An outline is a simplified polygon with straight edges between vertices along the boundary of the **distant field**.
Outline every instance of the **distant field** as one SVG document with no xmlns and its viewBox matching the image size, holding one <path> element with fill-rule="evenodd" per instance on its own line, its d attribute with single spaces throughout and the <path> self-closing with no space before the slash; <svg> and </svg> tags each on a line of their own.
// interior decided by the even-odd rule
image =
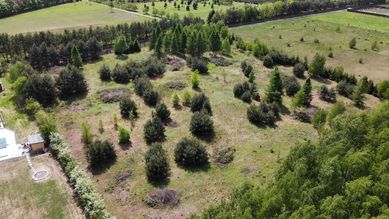
<svg viewBox="0 0 389 219">
<path fill-rule="evenodd" d="M 104 5 L 93 3 L 79 2 L 77 3 L 70 3 L 30 12 L 2 19 L 0 19 L 0 33 L 6 32 L 12 34 L 30 32 L 50 30 L 62 30 L 68 28 L 78 28 L 92 25 L 97 26 L 122 23 L 127 22 L 142 21 L 150 18 L 144 16 L 115 9 L 113 11 L 108 7 Z"/>
<path fill-rule="evenodd" d="M 378 81 L 389 78 L 389 19 L 385 18 L 348 12 L 334 12 L 329 13 L 275 21 L 232 28 L 233 32 L 247 40 L 251 41 L 257 38 L 266 43 L 268 46 L 278 48 L 290 54 L 298 55 L 302 57 L 307 56 L 310 60 L 316 52 L 328 56 L 331 47 L 335 58 L 327 57 L 327 61 L 330 65 L 335 66 L 340 65 L 344 66 L 345 70 L 358 76 L 366 75 L 373 80 Z M 349 49 L 349 42 L 354 36 L 357 40 L 357 44 L 356 49 Z M 378 41 L 379 51 L 372 51 L 371 46 L 374 41 Z M 304 37 L 304 42 L 300 42 L 301 37 Z M 319 40 L 319 43 L 314 43 L 315 39 Z M 363 64 L 358 63 L 361 58 Z"/>
<path fill-rule="evenodd" d="M 174 3 L 173 1 L 169 3 L 167 0 L 167 6 L 165 10 L 164 6 L 165 2 L 155 2 L 155 4 L 154 8 L 160 11 L 164 11 L 163 13 L 172 15 L 176 14 L 180 17 L 192 15 L 206 19 L 210 11 L 212 10 L 211 5 L 211 1 L 207 2 L 205 6 L 204 7 L 203 3 L 199 3 L 198 6 L 197 10 L 194 10 L 192 6 L 190 6 L 190 11 L 187 11 L 186 8 L 187 5 L 184 4 L 180 6 L 180 9 L 174 7 Z M 245 5 L 244 3 L 238 2 L 233 2 L 233 5 L 220 5 L 214 4 L 214 10 L 217 11 L 225 10 L 231 7 L 241 7 Z M 138 3 L 136 4 L 138 8 L 138 12 L 143 13 L 144 6 L 145 4 L 150 7 L 149 8 L 148 14 L 153 14 L 153 8 L 150 1 L 147 3 Z M 180 1 L 176 1 L 177 5 L 178 5 Z"/>
</svg>

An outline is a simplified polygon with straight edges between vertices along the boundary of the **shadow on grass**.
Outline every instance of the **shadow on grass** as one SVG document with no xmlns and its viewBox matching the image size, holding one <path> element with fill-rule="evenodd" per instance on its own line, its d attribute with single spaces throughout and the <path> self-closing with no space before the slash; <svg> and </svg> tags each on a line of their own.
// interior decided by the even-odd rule
<svg viewBox="0 0 389 219">
<path fill-rule="evenodd" d="M 123 150 L 130 150 L 128 149 L 132 147 L 132 142 L 130 141 L 127 143 L 120 144 L 119 142 L 120 149 L 121 148 Z"/>
<path fill-rule="evenodd" d="M 115 163 L 116 163 L 116 156 L 115 158 L 105 161 L 104 161 L 98 165 L 93 166 L 89 166 L 89 170 L 91 171 L 92 175 L 99 175 L 103 173 L 107 170 Z"/>
<path fill-rule="evenodd" d="M 86 92 L 82 94 L 74 95 L 66 97 L 61 97 L 61 101 L 62 100 L 64 101 L 66 105 L 70 105 L 72 103 L 76 101 L 81 100 L 85 98 L 87 96 L 88 92 Z"/>
<path fill-rule="evenodd" d="M 115 58 L 115 59 L 123 61 L 128 60 L 129 56 L 128 58 L 128 55 L 117 55 Z"/>
<path fill-rule="evenodd" d="M 166 179 L 162 180 L 154 180 L 148 179 L 148 181 L 153 187 L 162 188 L 166 187 L 170 182 L 170 178 L 168 176 Z"/>
<path fill-rule="evenodd" d="M 186 166 L 179 164 L 177 164 L 177 166 L 185 170 L 185 171 L 192 172 L 207 172 L 210 168 L 210 163 L 208 160 L 208 162 L 203 164 L 199 166 Z"/>
</svg>

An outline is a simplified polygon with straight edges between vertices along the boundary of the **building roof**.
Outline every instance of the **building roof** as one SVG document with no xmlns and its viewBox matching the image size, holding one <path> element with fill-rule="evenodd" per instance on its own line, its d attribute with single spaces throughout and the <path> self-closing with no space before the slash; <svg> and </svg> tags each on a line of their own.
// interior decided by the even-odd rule
<svg viewBox="0 0 389 219">
<path fill-rule="evenodd" d="M 34 134 L 36 135 L 32 135 L 28 136 L 28 142 L 29 144 L 44 143 L 44 140 L 40 134 Z"/>
</svg>

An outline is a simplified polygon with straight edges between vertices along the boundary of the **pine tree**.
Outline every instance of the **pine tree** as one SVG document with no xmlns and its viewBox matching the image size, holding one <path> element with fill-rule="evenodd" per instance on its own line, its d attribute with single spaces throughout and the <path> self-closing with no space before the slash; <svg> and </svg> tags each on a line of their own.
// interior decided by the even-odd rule
<svg viewBox="0 0 389 219">
<path fill-rule="evenodd" d="M 207 49 L 208 42 L 204 33 L 205 32 L 201 32 L 199 33 L 198 33 L 196 38 L 196 42 L 195 46 L 197 47 L 197 56 L 200 57 L 202 56 Z M 219 39 L 220 41 L 220 38 Z"/>
<path fill-rule="evenodd" d="M 159 58 L 162 56 L 163 50 L 162 52 L 163 42 L 164 41 L 163 38 L 165 37 L 161 36 L 157 38 L 155 45 L 155 50 L 154 48 L 156 56 Z"/>
<path fill-rule="evenodd" d="M 293 100 L 293 105 L 297 107 L 299 107 L 304 106 L 305 107 L 309 106 L 312 99 L 312 93 L 311 95 L 312 89 L 310 78 L 308 78 L 305 82 L 303 86 L 295 96 Z"/>
<path fill-rule="evenodd" d="M 78 50 L 74 45 L 71 51 L 71 62 L 75 67 L 80 68 L 81 68 L 83 64 L 81 56 Z"/>
<path fill-rule="evenodd" d="M 325 57 L 320 55 L 316 53 L 311 64 L 310 65 L 308 70 L 310 75 L 310 76 L 314 77 L 318 77 L 324 73 L 325 67 L 324 69 L 326 60 Z"/>
<path fill-rule="evenodd" d="M 225 38 L 222 42 L 222 52 L 223 54 L 228 56 L 229 55 L 231 54 L 231 48 L 230 43 L 228 39 L 229 38 Z"/>
<path fill-rule="evenodd" d="M 29 52 L 29 62 L 32 67 L 37 70 L 41 70 L 42 68 L 41 59 L 40 55 L 41 56 L 40 48 L 33 44 Z"/>
<path fill-rule="evenodd" d="M 125 54 L 123 53 L 127 50 L 128 46 L 126 40 L 124 36 L 118 36 L 120 37 L 116 38 L 114 45 L 114 52 L 116 55 L 120 55 Z"/>
<path fill-rule="evenodd" d="M 210 40 L 209 38 L 210 44 L 210 49 L 213 53 L 214 57 L 221 49 L 221 41 L 219 33 L 215 27 L 211 32 L 210 35 Z"/>
<path fill-rule="evenodd" d="M 283 88 L 283 83 L 281 79 L 280 74 L 278 67 L 276 67 L 272 73 L 270 80 L 270 83 L 267 89 L 267 101 L 271 103 L 272 102 L 276 102 L 280 103 L 282 102 Z"/>
<path fill-rule="evenodd" d="M 190 33 L 187 39 L 187 43 L 186 50 L 188 54 L 192 56 L 196 56 L 197 52 L 195 51 L 197 51 L 196 42 L 196 37 L 195 33 Z"/>
<path fill-rule="evenodd" d="M 355 87 L 353 93 L 351 97 L 355 105 L 355 106 L 359 107 L 363 107 L 364 106 L 364 102 L 363 89 L 364 91 L 363 85 L 361 82 L 359 85 Z"/>
<path fill-rule="evenodd" d="M 154 49 L 155 46 L 158 38 L 159 38 L 162 31 L 161 30 L 161 26 L 160 28 L 159 24 L 156 24 L 154 28 L 153 29 L 150 40 L 150 45 L 149 43 L 150 50 Z M 151 3 L 154 4 L 154 3 L 155 2 Z"/>
</svg>

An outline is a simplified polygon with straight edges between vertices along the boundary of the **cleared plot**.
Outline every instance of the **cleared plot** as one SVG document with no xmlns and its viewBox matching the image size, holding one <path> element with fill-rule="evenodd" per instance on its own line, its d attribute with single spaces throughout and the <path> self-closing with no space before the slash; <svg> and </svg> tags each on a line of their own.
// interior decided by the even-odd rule
<svg viewBox="0 0 389 219">
<path fill-rule="evenodd" d="M 367 76 L 373 80 L 378 81 L 389 78 L 389 19 L 385 18 L 348 12 L 336 12 L 282 20 L 252 25 L 243 26 L 231 29 L 233 32 L 247 40 L 251 41 L 257 38 L 265 43 L 270 47 L 274 47 L 283 50 L 289 54 L 299 55 L 301 57 L 307 56 L 310 61 L 316 52 L 327 56 L 332 48 L 334 58 L 327 57 L 327 63 L 333 66 L 339 65 L 344 66 L 345 70 L 358 76 Z M 357 40 L 356 49 L 349 49 L 349 42 L 354 36 Z M 379 51 L 372 51 L 371 47 L 374 41 L 378 42 Z M 303 38 L 303 43 L 300 39 Z"/>
<path fill-rule="evenodd" d="M 77 28 L 91 26 L 98 26 L 138 21 L 146 20 L 151 18 L 136 14 L 115 9 L 112 10 L 107 6 L 95 3 L 80 2 L 76 3 L 70 3 L 39 10 L 18 15 L 2 19 L 0 19 L 0 32 L 10 33 L 11 34 L 40 31 L 53 30 L 61 30 L 69 28 Z"/>
<path fill-rule="evenodd" d="M 43 165 L 50 170 L 50 175 L 47 180 L 40 182 L 34 182 L 31 177 L 31 170 L 28 166 L 26 159 L 14 161 L 8 161 L 0 163 L 1 172 L 0 175 L 0 202 L 2 209 L 0 212 L 0 218 L 36 218 L 59 219 L 63 218 L 76 219 L 81 219 L 85 218 L 80 210 L 77 206 L 72 197 L 71 191 L 61 170 L 55 161 L 47 154 L 32 158 L 33 165 L 37 167 Z"/>
<path fill-rule="evenodd" d="M 145 3 L 138 3 L 136 4 L 138 8 L 138 12 L 142 13 L 144 9 L 144 5 L 148 6 L 149 8 L 148 14 L 153 14 L 153 9 L 157 9 L 160 12 L 164 13 L 165 15 L 169 14 L 172 15 L 176 14 L 180 17 L 187 16 L 191 16 L 200 17 L 204 19 L 206 19 L 210 11 L 212 10 L 211 5 L 211 1 L 207 2 L 206 2 L 205 6 L 203 3 L 199 3 L 197 8 L 195 11 L 192 5 L 190 5 L 189 10 L 189 11 L 186 9 L 187 5 L 185 4 L 181 4 L 179 9 L 178 6 L 180 2 L 181 1 L 176 1 L 176 7 L 174 7 L 174 2 L 172 1 L 173 2 L 166 1 L 167 6 L 168 7 L 164 8 L 165 2 L 161 1 L 163 2 L 155 2 L 155 6 L 153 7 L 151 2 Z M 231 7 L 242 7 L 246 4 L 245 3 L 237 2 L 233 2 L 233 5 L 220 5 L 214 4 L 214 10 L 217 11 L 225 10 Z"/>
</svg>

